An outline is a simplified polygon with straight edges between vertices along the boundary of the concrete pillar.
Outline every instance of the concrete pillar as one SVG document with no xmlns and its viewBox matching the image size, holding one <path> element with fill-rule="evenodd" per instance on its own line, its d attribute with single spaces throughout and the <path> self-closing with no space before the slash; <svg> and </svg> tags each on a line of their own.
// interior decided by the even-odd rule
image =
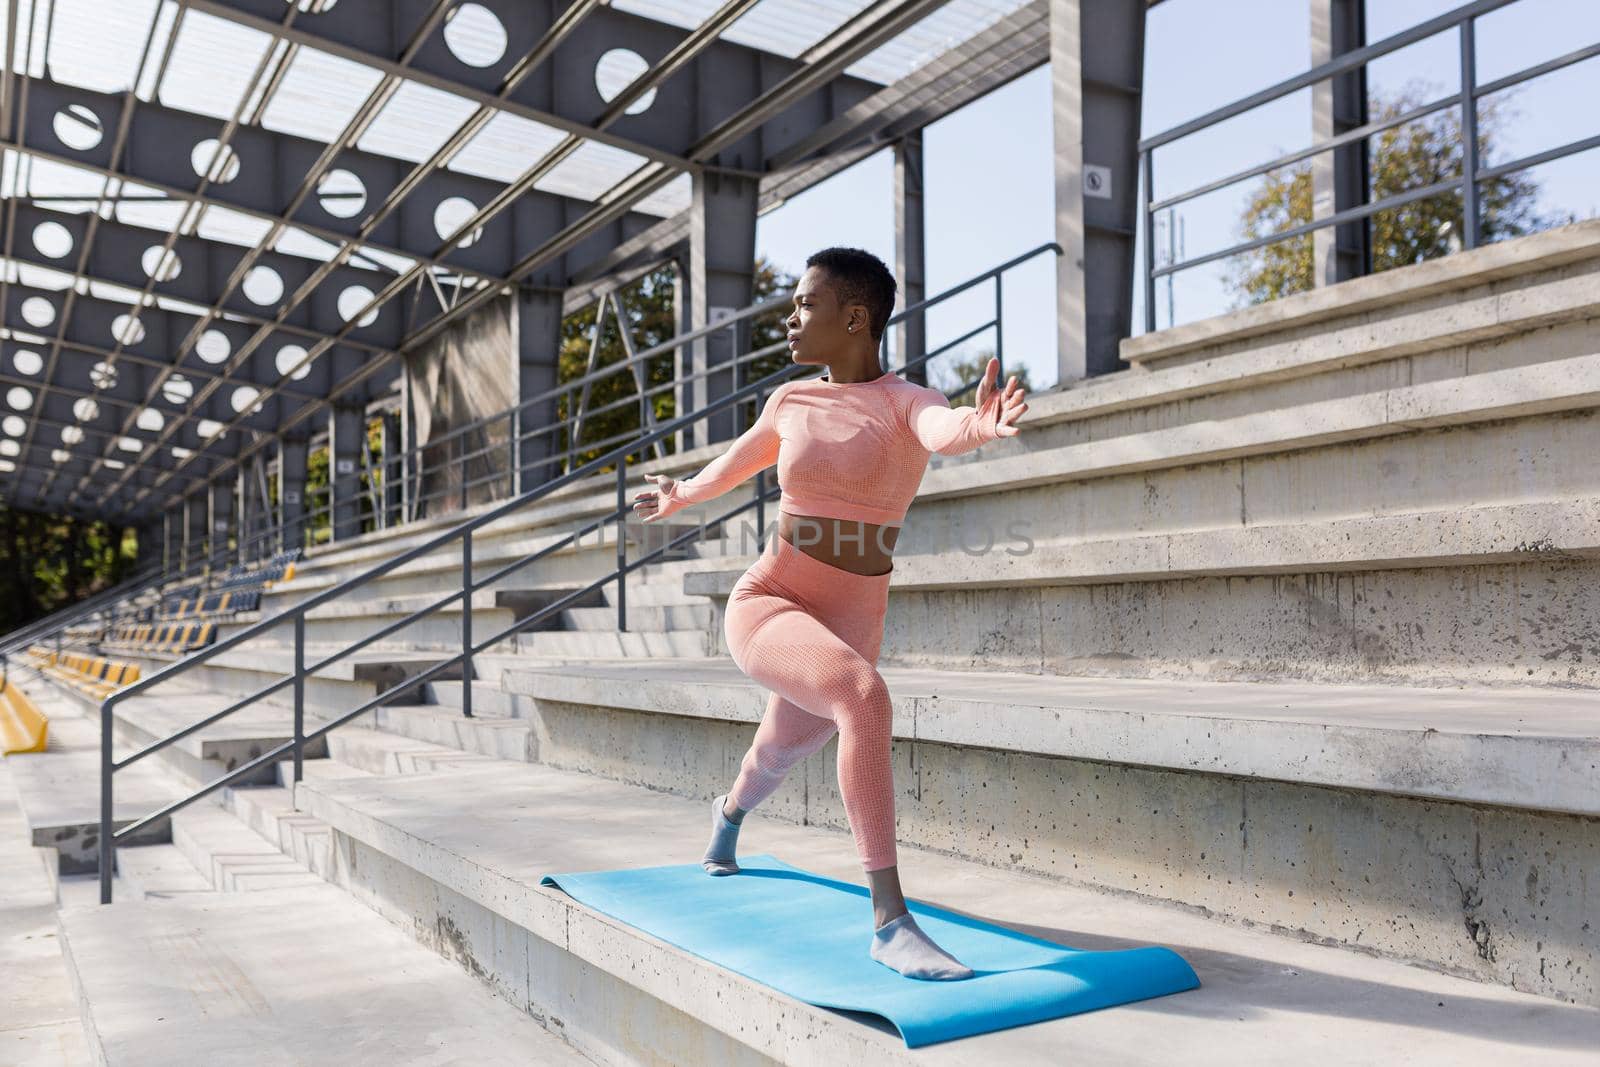
<svg viewBox="0 0 1600 1067">
<path fill-rule="evenodd" d="M 181 501 L 176 507 L 165 511 L 163 518 L 164 536 L 163 569 L 165 573 L 172 574 L 182 569 L 183 563 L 184 533 L 184 518 L 183 505 Z"/>
<path fill-rule="evenodd" d="M 563 292 L 557 289 L 529 287 L 519 290 L 512 325 L 518 357 L 518 405 L 553 390 L 559 383 L 559 354 L 561 349 Z M 518 467 L 513 487 L 514 495 L 528 492 L 561 474 L 559 464 L 563 454 L 559 448 L 557 395 L 551 394 L 545 400 L 522 407 L 514 423 L 514 431 L 521 439 L 517 449 Z"/>
<path fill-rule="evenodd" d="M 202 488 L 190 494 L 185 501 L 184 568 L 188 568 L 201 563 L 207 558 L 210 520 L 208 491 Z"/>
<path fill-rule="evenodd" d="M 1141 223 L 1138 193 L 1138 150 L 1146 4 L 1097 3 L 1092 0 L 1050 0 L 1050 47 L 1053 107 L 1056 239 L 1065 253 L 1057 258 L 1058 374 L 1060 384 L 1122 369 L 1118 344 L 1131 333 L 1136 224 Z"/>
<path fill-rule="evenodd" d="M 404 452 L 406 447 L 402 413 L 398 410 L 386 413 L 383 417 L 382 461 L 381 480 L 384 514 L 383 525 L 388 526 L 396 525 L 403 521 L 402 517 L 404 474 Z"/>
<path fill-rule="evenodd" d="M 752 303 L 758 181 L 741 175 L 704 169 L 693 176 L 690 224 L 690 301 L 692 329 L 708 325 Z M 718 331 L 693 344 L 693 370 L 712 372 L 693 383 L 689 408 L 698 409 L 732 392 L 736 383 L 730 364 L 736 355 L 749 350 L 747 322 L 732 330 Z M 735 437 L 734 408 L 730 407 L 696 424 L 692 429 L 696 445 Z"/>
<path fill-rule="evenodd" d="M 229 478 L 211 483 L 209 488 L 210 512 L 208 547 L 208 558 L 212 560 L 212 569 L 217 570 L 225 569 L 232 561 L 229 543 L 231 536 L 235 533 L 236 509 L 236 479 Z"/>
<path fill-rule="evenodd" d="M 1312 157 L 1313 218 L 1323 218 L 1367 202 L 1368 143 L 1363 139 Z M 1368 117 L 1365 66 L 1312 86 L 1313 141 L 1321 142 L 1367 123 Z M 1313 231 L 1313 285 L 1320 287 L 1370 273 L 1369 227 L 1364 220 L 1323 228 Z M 1316 66 L 1363 47 L 1365 40 L 1365 0 L 1310 0 L 1311 64 Z"/>
<path fill-rule="evenodd" d="M 693 313 L 690 296 L 691 289 L 687 263 L 680 258 L 674 261 L 674 279 L 673 302 L 675 325 L 674 333 L 680 335 L 692 329 Z M 678 347 L 674 356 L 674 407 L 675 417 L 689 411 L 694 397 L 692 384 L 685 381 L 694 364 L 693 345 Z M 693 435 L 681 428 L 674 436 L 673 447 L 675 453 L 683 452 L 693 439 Z"/>
<path fill-rule="evenodd" d="M 242 462 L 237 470 L 236 491 L 238 506 L 237 522 L 239 559 L 247 561 L 253 560 L 260 555 L 259 528 L 260 507 L 254 492 L 255 458 Z"/>
<path fill-rule="evenodd" d="M 163 561 L 165 536 L 165 524 L 163 518 L 154 518 L 147 521 L 136 528 L 136 548 L 135 567 L 140 570 L 161 565 Z"/>
<path fill-rule="evenodd" d="M 284 549 L 305 548 L 305 489 L 308 447 L 305 437 L 279 438 L 278 449 L 278 510 L 278 521 L 282 527 L 281 544 Z"/>
<path fill-rule="evenodd" d="M 361 436 L 365 431 L 362 407 L 338 404 L 329 414 L 329 470 L 332 501 L 332 539 L 336 541 L 354 537 L 360 534 L 360 508 Z"/>
<path fill-rule="evenodd" d="M 894 180 L 896 255 L 895 271 L 899 287 L 899 311 L 925 299 L 925 237 L 922 134 L 918 129 L 894 143 Z M 926 353 L 926 316 L 918 312 L 895 327 L 899 366 Z M 927 385 L 927 367 L 923 364 L 908 371 L 907 379 Z"/>
</svg>

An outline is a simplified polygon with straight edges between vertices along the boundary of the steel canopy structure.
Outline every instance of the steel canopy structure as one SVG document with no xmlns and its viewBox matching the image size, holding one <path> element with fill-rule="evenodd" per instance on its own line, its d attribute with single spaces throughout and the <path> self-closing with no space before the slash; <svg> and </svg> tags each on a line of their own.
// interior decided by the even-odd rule
<svg viewBox="0 0 1600 1067">
<path fill-rule="evenodd" d="M 498 298 L 515 304 L 519 397 L 555 387 L 561 316 L 668 262 L 679 267 L 684 328 L 706 327 L 717 310 L 750 303 L 755 216 L 887 145 L 896 151 L 897 268 L 908 303 L 922 297 L 921 128 L 1051 59 L 1070 0 L 550 0 L 5 0 L 0 25 L 10 63 L 0 83 L 0 500 L 19 508 L 210 533 L 248 465 L 274 458 L 286 483 L 302 481 L 306 439 L 325 428 L 336 456 L 333 495 L 354 499 L 355 426 L 373 404 L 394 401 L 405 355 Z M 714 366 L 730 357 L 711 337 L 697 358 Z"/>
</svg>

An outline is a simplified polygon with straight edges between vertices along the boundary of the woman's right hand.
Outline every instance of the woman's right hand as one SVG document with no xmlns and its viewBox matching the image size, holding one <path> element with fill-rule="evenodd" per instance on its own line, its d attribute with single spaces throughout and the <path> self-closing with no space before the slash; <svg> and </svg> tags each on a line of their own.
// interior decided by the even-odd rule
<svg viewBox="0 0 1600 1067">
<path fill-rule="evenodd" d="M 642 521 L 648 523 L 656 521 L 678 509 L 670 507 L 664 507 L 662 502 L 669 497 L 676 480 L 667 475 L 645 474 L 644 479 L 655 482 L 655 488 L 642 491 L 636 495 L 633 510 L 642 517 Z"/>
</svg>

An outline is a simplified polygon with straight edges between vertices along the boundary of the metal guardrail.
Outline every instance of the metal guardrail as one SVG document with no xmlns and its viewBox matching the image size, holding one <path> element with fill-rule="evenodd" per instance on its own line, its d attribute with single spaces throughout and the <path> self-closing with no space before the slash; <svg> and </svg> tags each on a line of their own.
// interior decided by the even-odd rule
<svg viewBox="0 0 1600 1067">
<path fill-rule="evenodd" d="M 1143 187 L 1145 331 L 1156 331 L 1156 283 L 1159 278 L 1326 228 L 1356 222 L 1415 201 L 1457 191 L 1462 196 L 1464 223 L 1462 249 L 1476 248 L 1481 237 L 1478 183 L 1600 146 L 1599 134 L 1487 168 L 1480 165 L 1477 138 L 1477 101 L 1483 97 L 1599 55 L 1599 41 L 1486 83 L 1477 83 L 1475 18 L 1523 0 L 1475 0 L 1375 43 L 1356 49 L 1262 90 L 1138 142 Z M 1184 260 L 1156 266 L 1155 221 L 1158 212 L 1275 169 L 1348 145 L 1447 108 L 1460 108 L 1464 158 L 1461 175 L 1335 212 L 1305 223 Z M 1370 122 L 1297 150 L 1159 200 L 1154 199 L 1154 154 L 1157 149 L 1304 88 L 1344 73 L 1454 27 L 1459 34 L 1459 90 L 1387 120 Z"/>
<path fill-rule="evenodd" d="M 401 484 L 403 520 L 424 517 L 430 504 L 451 502 L 464 511 L 474 489 L 505 484 L 507 498 L 519 480 L 547 480 L 572 464 L 584 420 L 618 409 L 638 406 L 640 427 L 654 426 L 652 398 L 710 376 L 741 372 L 750 362 L 783 350 L 782 343 L 757 349 L 698 372 L 678 375 L 666 383 L 648 387 L 642 374 L 651 360 L 776 310 L 789 302 L 787 295 L 755 303 L 709 325 L 684 332 L 658 344 L 636 352 L 625 337 L 626 358 L 564 382 L 504 410 L 451 429 L 423 443 L 382 457 L 367 457 L 366 477 L 374 515 L 383 515 L 380 485 Z M 631 375 L 635 386 L 631 394 L 592 408 L 585 400 L 595 384 L 623 373 Z M 529 430 L 522 429 L 528 412 L 564 400 L 568 411 L 566 419 Z M 457 484 L 426 489 L 427 476 L 449 466 L 460 468 L 462 476 Z M 604 448 L 631 438 L 632 430 L 609 438 L 581 442 L 584 450 Z M 546 457 L 529 461 L 521 456 L 526 445 L 548 437 Z M 480 461 L 491 470 L 475 478 L 468 476 L 468 465 Z M 564 430 L 567 434 L 566 449 L 560 449 L 558 437 Z M 504 457 L 504 469 L 496 469 L 494 461 Z M 331 515 L 331 504 L 318 512 Z"/>
<path fill-rule="evenodd" d="M 303 780 L 303 748 L 336 728 L 459 666 L 463 681 L 462 716 L 472 717 L 472 658 L 614 580 L 617 585 L 618 628 L 626 631 L 626 575 L 655 561 L 700 531 L 686 532 L 630 563 L 622 528 L 632 510 L 627 500 L 628 457 L 684 428 L 754 397 L 759 404 L 768 390 L 797 375 L 792 364 L 733 391 L 702 408 L 677 417 L 569 471 L 285 609 L 107 696 L 101 704 L 101 798 L 99 841 L 100 901 L 110 904 L 117 841 L 284 756 L 292 757 L 294 781 Z M 292 691 L 293 737 L 160 809 L 114 829 L 114 773 L 269 696 L 286 690 Z M 118 705 L 288 623 L 293 624 L 293 672 L 120 760 L 113 758 L 113 710 Z M 305 679 L 458 601 L 462 604 L 462 650 L 308 731 L 305 726 Z M 460 588 L 425 607 L 383 627 L 310 664 L 306 662 L 306 619 L 309 613 L 439 549 L 460 543 Z M 484 640 L 475 640 L 472 624 L 472 593 L 495 584 L 612 521 L 618 523 L 616 570 L 549 603 Z M 479 530 L 611 465 L 616 467 L 616 509 L 480 578 L 474 575 L 473 536 Z M 995 281 L 995 317 L 979 328 L 896 369 L 898 373 L 921 365 L 987 329 L 996 330 L 996 357 L 1003 362 L 1001 277 L 1006 271 L 1047 251 L 1063 254 L 1060 245 L 1050 241 L 938 295 L 908 307 L 889 320 L 891 326 L 985 282 Z M 758 473 L 755 498 L 715 520 L 720 523 L 756 507 L 758 526 L 764 527 L 764 508 L 770 496 L 765 471 Z M 962 383 L 950 396 L 960 396 L 980 379 Z"/>
<path fill-rule="evenodd" d="M 561 383 L 515 405 L 437 435 L 424 443 L 374 456 L 362 434 L 361 468 L 353 497 L 335 497 L 331 483 L 307 494 L 308 505 L 293 516 L 240 541 L 233 553 L 240 561 L 294 546 L 308 549 L 343 539 L 337 534 L 342 509 L 367 503 L 366 519 L 374 531 L 432 516 L 441 504 L 464 512 L 487 486 L 489 502 L 514 496 L 518 484 L 543 481 L 572 466 L 577 450 L 603 449 L 631 438 L 632 431 L 579 443 L 584 421 L 625 407 L 638 406 L 640 427 L 654 426 L 653 397 L 715 375 L 743 374 L 751 362 L 784 350 L 781 343 L 754 350 L 702 370 L 678 375 L 664 384 L 649 386 L 644 376 L 649 361 L 779 309 L 790 299 L 785 296 L 758 302 L 705 326 L 687 331 L 638 352 L 623 330 L 626 357 Z M 594 407 L 586 402 L 594 386 L 623 373 L 633 378 L 633 393 Z M 529 412 L 566 401 L 567 417 L 530 430 L 522 429 Z M 429 489 L 428 478 L 458 468 L 463 476 L 456 483 Z M 546 457 L 533 459 L 522 456 L 527 445 L 547 438 Z M 489 470 L 474 478 L 467 472 L 473 463 Z M 566 432 L 565 448 L 559 439 Z"/>
</svg>

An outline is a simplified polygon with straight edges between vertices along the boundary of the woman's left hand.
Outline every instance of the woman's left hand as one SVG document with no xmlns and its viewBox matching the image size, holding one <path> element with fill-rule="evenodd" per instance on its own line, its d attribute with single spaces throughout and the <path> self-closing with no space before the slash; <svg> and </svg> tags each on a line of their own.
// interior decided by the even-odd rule
<svg viewBox="0 0 1600 1067">
<path fill-rule="evenodd" d="M 996 428 L 997 437 L 1015 436 L 1020 431 L 1016 424 L 1017 419 L 1028 409 L 1024 401 L 1025 391 L 1017 382 L 1017 377 L 1013 374 L 999 394 L 999 410 Z M 976 394 L 975 405 L 980 411 L 996 392 L 996 383 L 1000 364 L 997 358 L 991 357 L 986 367 L 984 378 L 980 381 Z"/>
</svg>

